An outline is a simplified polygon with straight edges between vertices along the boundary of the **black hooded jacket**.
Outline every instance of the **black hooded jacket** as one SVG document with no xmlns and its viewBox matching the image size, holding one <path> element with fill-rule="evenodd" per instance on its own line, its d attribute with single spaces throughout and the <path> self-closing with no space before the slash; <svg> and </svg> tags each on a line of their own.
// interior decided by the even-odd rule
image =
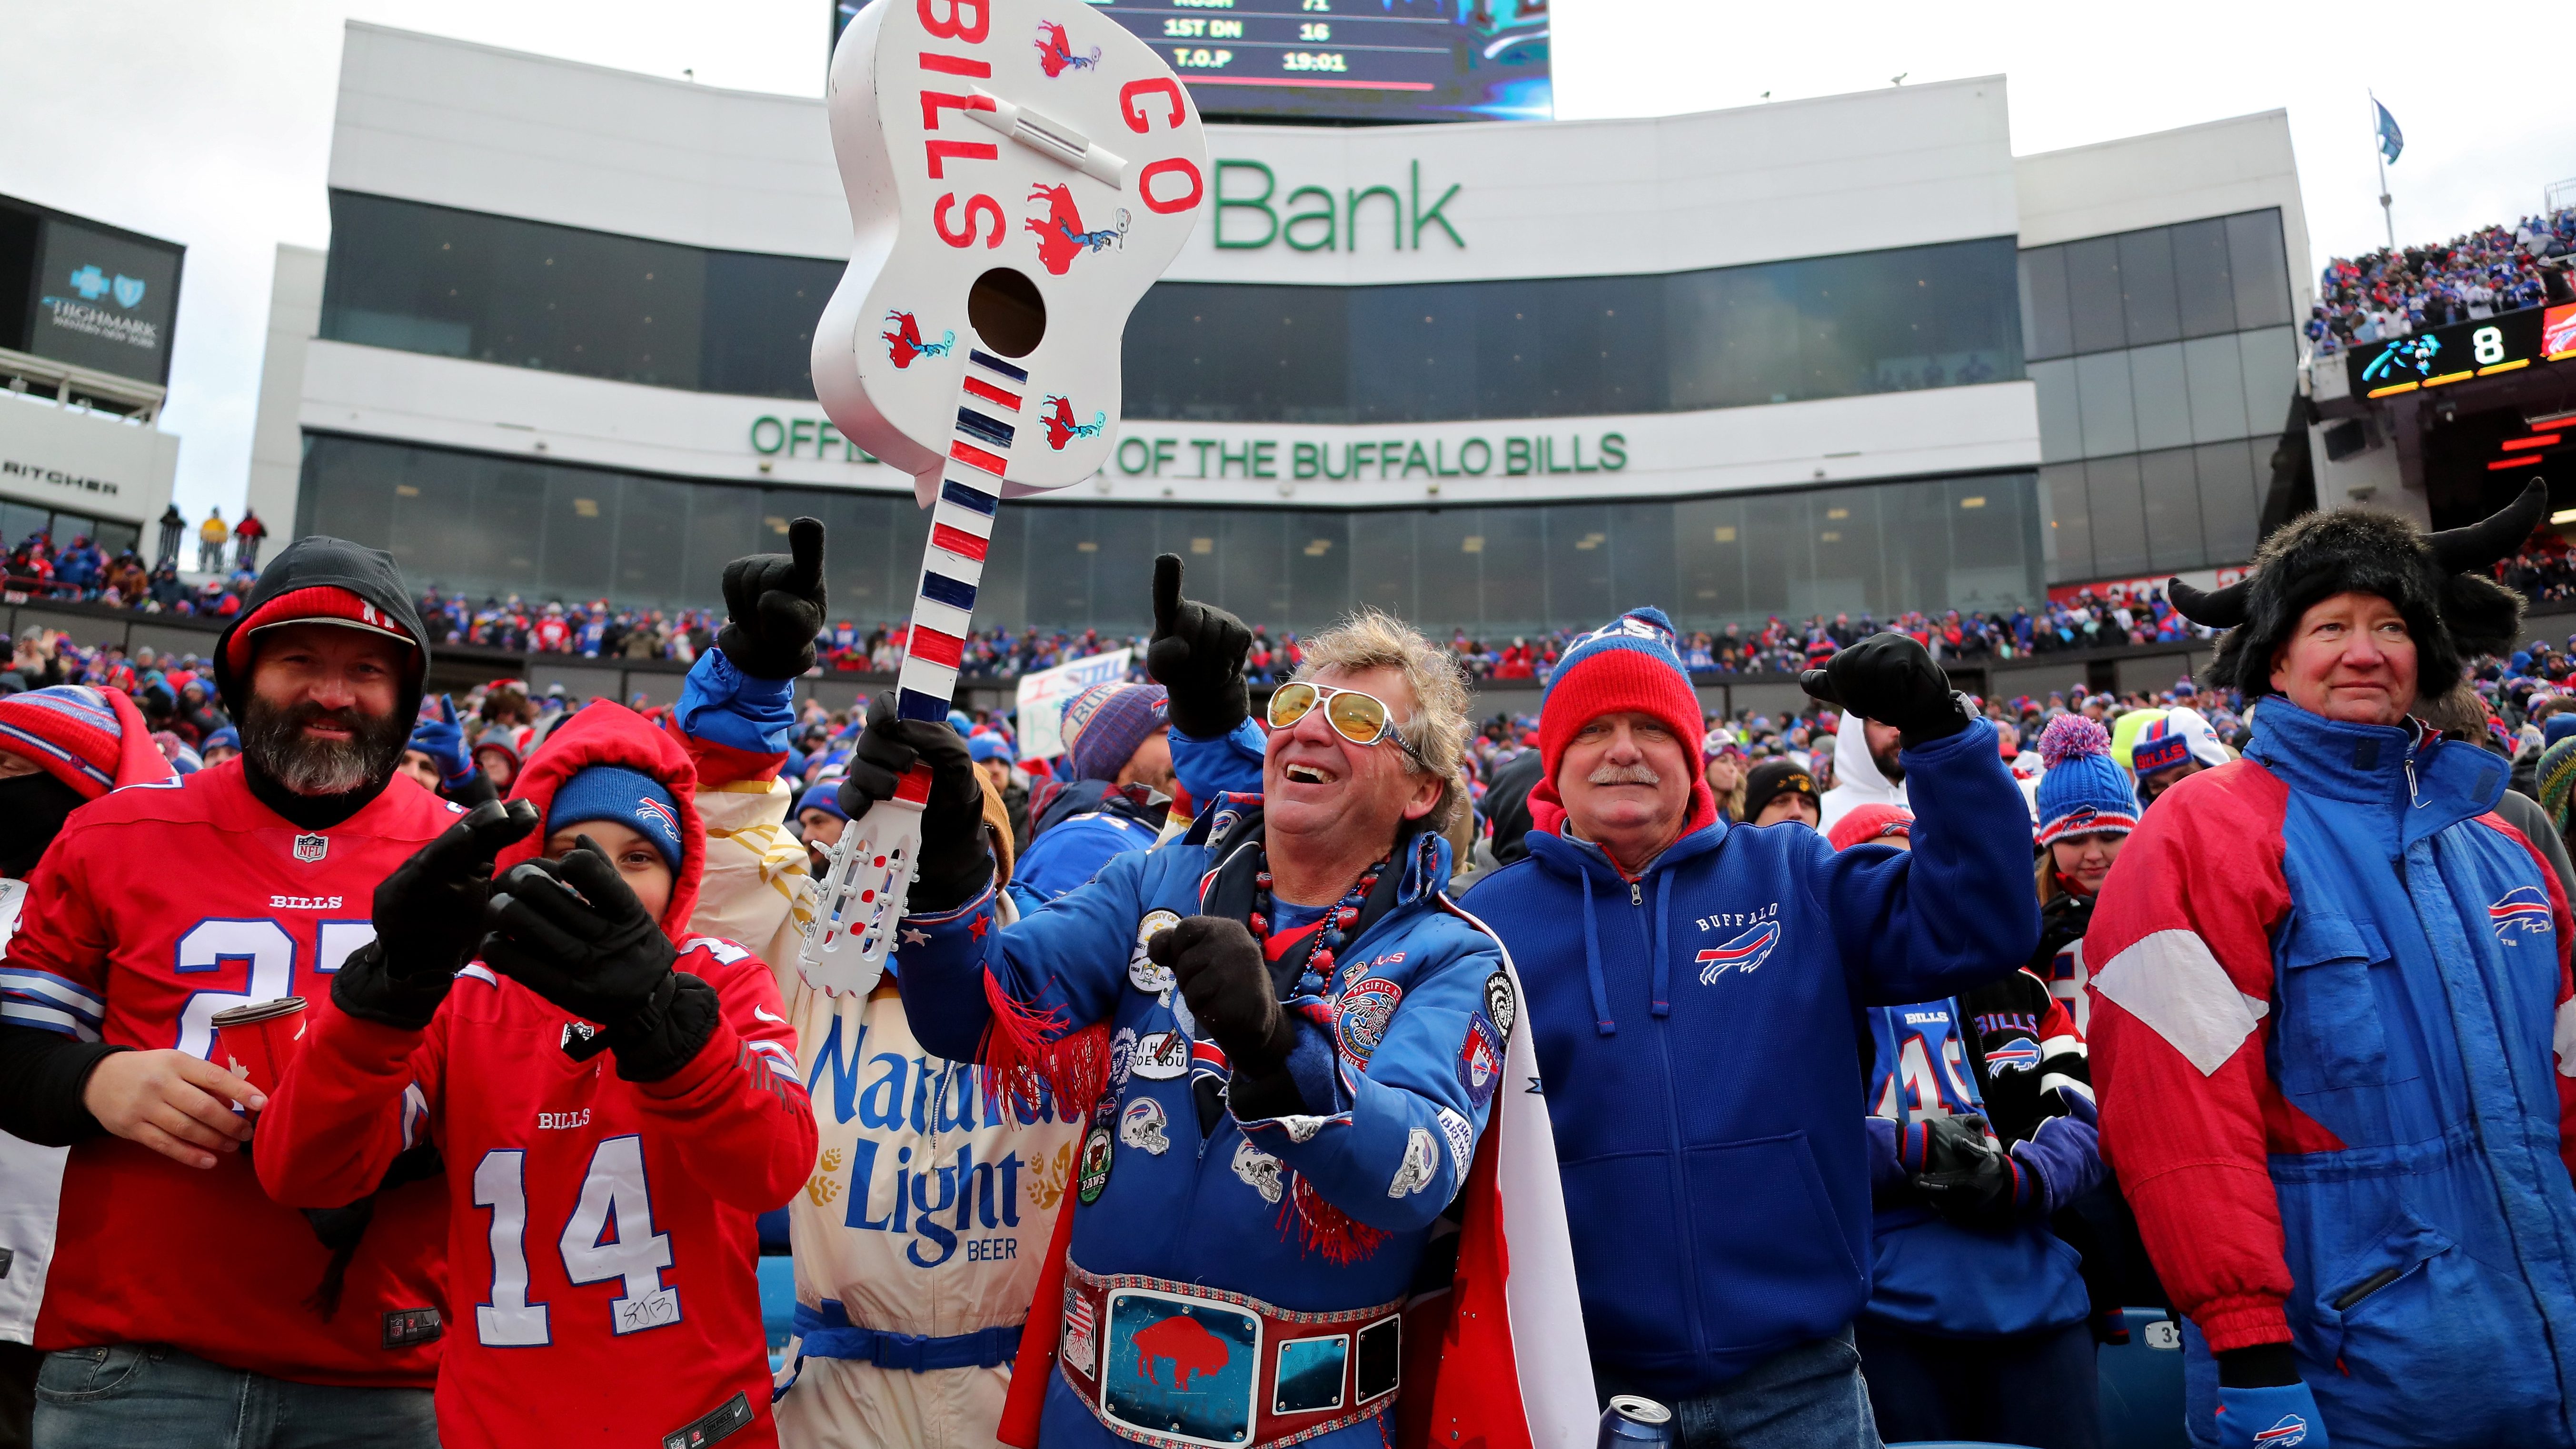
<svg viewBox="0 0 2576 1449">
<path fill-rule="evenodd" d="M 215 684 L 225 707 L 237 722 L 246 722 L 251 688 L 247 674 L 234 672 L 231 659 L 235 637 L 266 603 L 283 594 L 314 587 L 337 587 L 348 591 L 383 614 L 415 641 L 396 704 L 397 718 L 408 721 L 416 717 L 424 691 L 429 658 L 426 631 L 391 554 L 337 538 L 311 535 L 295 540 L 263 570 L 245 602 L 243 613 L 217 638 L 214 665 Z M 246 782 L 261 802 L 304 829 L 323 829 L 347 819 L 372 800 L 390 780 L 390 774 L 341 796 L 295 796 L 273 781 L 254 761 L 245 760 Z M 256 667 L 256 639 L 246 657 Z"/>
<path fill-rule="evenodd" d="M 267 602 L 285 593 L 312 587 L 340 587 L 371 605 L 408 633 L 417 645 L 398 709 L 407 720 L 417 713 L 429 661 L 426 630 L 406 589 L 398 566 L 389 553 L 328 536 L 310 535 L 295 540 L 263 570 L 245 601 L 243 612 L 218 638 L 214 658 L 214 677 L 223 705 L 237 721 L 244 713 L 249 681 L 230 670 L 230 653 L 234 636 Z"/>
</svg>

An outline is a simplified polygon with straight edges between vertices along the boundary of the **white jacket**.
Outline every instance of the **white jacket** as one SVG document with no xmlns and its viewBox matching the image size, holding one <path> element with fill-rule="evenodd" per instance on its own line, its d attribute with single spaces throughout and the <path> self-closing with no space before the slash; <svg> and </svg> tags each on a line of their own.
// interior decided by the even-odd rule
<svg viewBox="0 0 2576 1449">
<path fill-rule="evenodd" d="M 1829 832 L 1843 815 L 1863 805 L 1884 804 L 1910 809 L 1903 784 L 1887 780 L 1868 750 L 1863 722 L 1858 716 L 1845 713 L 1834 744 L 1835 786 L 1821 797 L 1819 830 Z"/>
</svg>

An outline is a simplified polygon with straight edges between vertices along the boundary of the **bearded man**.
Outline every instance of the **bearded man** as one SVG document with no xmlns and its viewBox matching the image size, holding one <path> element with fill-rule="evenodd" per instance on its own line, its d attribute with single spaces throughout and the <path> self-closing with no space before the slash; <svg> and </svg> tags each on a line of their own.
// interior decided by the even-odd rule
<svg viewBox="0 0 2576 1449">
<path fill-rule="evenodd" d="M 57 1246 L 34 1343 L 50 1354 L 39 1375 L 35 1436 L 47 1445 L 428 1446 L 436 1442 L 431 1400 L 440 1330 L 444 1204 L 437 1182 L 393 1185 L 349 1208 L 304 1215 L 267 1198 L 244 1149 L 265 1095 L 213 1062 L 215 1015 L 227 1008 L 322 993 L 353 953 L 408 949 L 374 942 L 370 896 L 400 864 L 461 822 L 462 809 L 395 775 L 420 699 L 428 658 L 422 628 L 391 557 L 335 538 L 304 537 L 273 560 L 216 646 L 217 687 L 241 726 L 242 756 L 168 784 L 118 790 L 75 811 L 32 875 L 21 925 L 0 965 L 0 1127 L 36 1143 L 68 1146 Z M 461 877 L 489 873 L 500 807 L 487 806 L 470 847 L 442 853 Z"/>
</svg>

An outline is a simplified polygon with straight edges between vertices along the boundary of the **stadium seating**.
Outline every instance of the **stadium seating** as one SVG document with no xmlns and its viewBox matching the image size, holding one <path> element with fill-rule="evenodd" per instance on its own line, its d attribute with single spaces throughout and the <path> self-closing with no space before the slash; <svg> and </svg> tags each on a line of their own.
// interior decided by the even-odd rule
<svg viewBox="0 0 2576 1449">
<path fill-rule="evenodd" d="M 2130 1341 L 2124 1345 L 2103 1345 L 2097 1357 L 2103 1449 L 2178 1449 L 2187 1443 L 2184 1425 L 2184 1374 L 2180 1332 L 2164 1309 L 2132 1308 L 2123 1310 Z"/>
<path fill-rule="evenodd" d="M 793 1318 L 796 1303 L 792 1258 L 780 1256 L 766 1256 L 758 1259 L 762 1319 L 773 1371 L 782 1366 L 784 1348 L 794 1335 Z"/>
</svg>

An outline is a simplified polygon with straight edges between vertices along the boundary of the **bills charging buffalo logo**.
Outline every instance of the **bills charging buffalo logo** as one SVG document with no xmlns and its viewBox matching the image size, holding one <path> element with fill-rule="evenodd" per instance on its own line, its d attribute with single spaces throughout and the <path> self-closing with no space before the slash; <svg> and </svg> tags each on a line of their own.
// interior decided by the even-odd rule
<svg viewBox="0 0 2576 1449">
<path fill-rule="evenodd" d="M 659 830 L 669 837 L 677 838 L 679 834 L 679 823 L 673 809 L 657 800 L 645 799 L 637 802 L 636 811 L 639 821 Z"/>
<path fill-rule="evenodd" d="M 1051 21 L 1041 21 L 1036 45 L 1045 74 L 1052 79 L 1069 70 L 1088 70 L 1098 65 L 1102 52 L 1098 46 L 1092 47 L 1087 56 L 1074 53 L 1070 38 L 1062 25 Z"/>
<path fill-rule="evenodd" d="M 2252 1437 L 2252 1443 L 2265 1449 L 2292 1449 L 2305 1443 L 2308 1437 L 2308 1423 L 2303 1417 L 2293 1414 L 2284 1417 L 2270 1428 L 2256 1432 Z"/>
<path fill-rule="evenodd" d="M 1717 947 L 1699 951 L 1695 958 L 1701 969 L 1699 978 L 1702 984 L 1712 984 L 1730 969 L 1739 969 L 1748 974 L 1761 965 L 1776 946 L 1781 934 L 1780 922 L 1768 921 L 1749 929 Z"/>
<path fill-rule="evenodd" d="M 1998 1046 L 1986 1049 L 1984 1055 L 1989 1068 L 2016 1071 L 2027 1071 L 2036 1068 L 2043 1057 L 2039 1045 L 2028 1038 L 2016 1037 Z"/>
<path fill-rule="evenodd" d="M 2488 908 L 2491 925 L 2498 940 L 2507 945 L 2518 944 L 2516 937 L 2545 934 L 2553 924 L 2551 907 L 2543 887 L 2526 885 L 2513 888 Z"/>
<path fill-rule="evenodd" d="M 923 342 L 914 314 L 900 311 L 889 311 L 886 321 L 894 326 L 894 330 L 881 333 L 882 339 L 888 343 L 890 360 L 899 368 L 908 368 L 912 361 L 923 356 L 947 356 L 952 349 L 955 339 L 954 329 L 946 331 L 942 340 L 937 342 Z"/>
<path fill-rule="evenodd" d="M 1076 256 L 1122 244 L 1131 222 L 1130 212 L 1119 208 L 1114 229 L 1086 230 L 1068 186 L 1038 184 L 1028 199 L 1048 203 L 1047 216 L 1026 220 L 1026 229 L 1038 237 L 1039 259 L 1052 275 L 1065 276 Z"/>
<path fill-rule="evenodd" d="M 1088 423 L 1079 423 L 1075 419 L 1068 399 L 1062 396 L 1050 395 L 1044 398 L 1041 413 L 1052 449 L 1060 451 L 1073 439 L 1095 437 L 1105 429 L 1105 411 L 1096 409 L 1094 419 Z"/>
</svg>

